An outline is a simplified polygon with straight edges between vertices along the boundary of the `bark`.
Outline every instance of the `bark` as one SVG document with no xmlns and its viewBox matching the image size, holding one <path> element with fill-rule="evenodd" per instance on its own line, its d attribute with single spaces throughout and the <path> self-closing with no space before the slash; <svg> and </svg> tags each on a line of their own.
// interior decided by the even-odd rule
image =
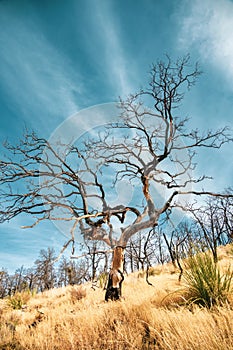
<svg viewBox="0 0 233 350">
<path fill-rule="evenodd" d="M 107 288 L 106 287 L 105 301 L 111 300 L 115 301 L 116 300 L 120 300 L 122 296 L 122 284 L 124 280 L 123 270 L 124 254 L 124 248 L 119 246 L 114 249 L 113 253 L 113 257 L 112 266 L 109 274 Z"/>
</svg>

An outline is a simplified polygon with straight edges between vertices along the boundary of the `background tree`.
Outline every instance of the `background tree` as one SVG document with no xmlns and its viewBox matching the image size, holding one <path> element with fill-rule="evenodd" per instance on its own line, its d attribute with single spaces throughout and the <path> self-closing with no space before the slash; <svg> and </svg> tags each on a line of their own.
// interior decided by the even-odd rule
<svg viewBox="0 0 233 350">
<path fill-rule="evenodd" d="M 75 271 L 73 264 L 71 264 L 70 260 L 63 256 L 60 262 L 58 269 L 58 276 L 57 278 L 58 284 L 61 288 L 61 286 L 66 286 L 70 284 L 75 284 L 73 283 L 74 277 L 74 269 Z"/>
<path fill-rule="evenodd" d="M 27 288 L 27 283 L 24 278 L 24 272 L 25 274 L 24 267 L 22 266 L 15 271 L 14 280 L 14 287 L 15 291 L 19 291 Z"/>
<path fill-rule="evenodd" d="M 7 296 L 11 296 L 18 292 L 26 291 L 37 292 L 42 292 L 49 289 L 75 284 L 79 285 L 91 280 L 92 274 L 91 265 L 90 261 L 86 258 L 76 261 L 63 257 L 58 264 L 54 258 L 54 250 L 50 248 L 46 250 L 41 250 L 39 258 L 35 262 L 33 266 L 29 268 L 19 267 L 13 274 L 9 274 L 6 270 L 2 269 L 0 272 L 0 298 L 3 298 Z M 98 269 L 98 273 L 101 273 L 102 269 Z"/>
<path fill-rule="evenodd" d="M 158 225 L 160 220 L 171 213 L 176 207 L 181 207 L 180 203 L 183 196 L 190 194 L 200 195 L 205 194 L 219 195 L 213 193 L 195 190 L 191 187 L 206 179 L 205 175 L 198 178 L 193 178 L 192 171 L 195 167 L 194 156 L 199 147 L 218 148 L 232 139 L 226 126 L 215 131 L 200 132 L 196 129 L 190 130 L 187 117 L 180 117 L 179 107 L 184 97 L 184 92 L 192 87 L 201 73 L 197 64 L 192 68 L 189 55 L 174 62 L 168 57 L 152 66 L 149 85 L 119 103 L 119 122 L 111 124 L 96 133 L 95 137 L 89 137 L 80 144 L 63 145 L 61 141 L 54 145 L 50 144 L 46 139 L 38 137 L 35 133 L 27 133 L 22 141 L 17 145 L 5 144 L 6 154 L 0 160 L 0 183 L 1 187 L 0 222 L 11 220 L 21 214 L 30 214 L 30 223 L 24 227 L 32 227 L 45 220 L 63 220 L 70 223 L 70 239 L 65 243 L 63 250 L 71 244 L 74 252 L 77 231 L 86 240 L 99 240 L 113 248 L 118 246 L 125 247 L 132 236 L 144 230 L 145 232 Z M 109 195 L 113 189 L 112 185 L 121 185 L 122 179 L 127 179 L 135 189 L 134 197 L 130 203 L 121 202 L 110 206 Z"/>
<path fill-rule="evenodd" d="M 28 290 L 32 291 L 33 293 L 34 291 L 36 292 L 38 288 L 36 271 L 34 267 L 29 268 L 25 269 L 25 273 L 24 278 L 25 282 L 27 285 Z"/>
<path fill-rule="evenodd" d="M 64 257 L 61 260 L 56 273 L 57 277 L 57 285 L 59 286 L 63 286 L 79 284 L 85 283 L 91 279 L 90 263 L 85 259 L 81 259 L 77 262 L 74 261 Z"/>
<path fill-rule="evenodd" d="M 55 253 L 54 249 L 49 248 L 46 250 L 42 250 L 41 249 L 39 258 L 35 261 L 36 269 L 35 274 L 36 272 L 38 286 L 41 292 L 52 288 L 55 287 L 56 283 L 56 279 L 55 266 L 54 267 L 55 261 Z"/>
<path fill-rule="evenodd" d="M 171 231 L 169 235 L 167 233 L 163 232 L 163 236 L 166 243 L 169 254 L 174 267 L 176 268 L 178 267 L 180 272 L 179 276 L 179 280 L 180 282 L 183 272 L 183 267 L 181 261 L 183 259 L 187 257 L 188 256 L 192 255 L 192 248 L 197 247 L 196 245 L 194 246 L 192 226 L 188 223 L 184 221 L 182 221 L 177 227 Z"/>
<path fill-rule="evenodd" d="M 3 298 L 8 295 L 9 287 L 9 281 L 10 277 L 8 273 L 5 269 L 2 269 L 0 272 L 0 298 Z"/>
<path fill-rule="evenodd" d="M 233 210 L 232 212 L 233 207 L 232 198 L 228 197 L 228 198 L 209 197 L 202 206 L 192 205 L 189 208 L 196 223 L 196 232 L 198 232 L 200 241 L 204 243 L 206 249 L 210 250 L 213 256 L 214 261 L 217 262 L 218 256 L 217 247 L 220 245 L 224 245 L 232 241 L 233 223 Z M 233 192 L 229 190 L 225 192 L 228 192 L 229 194 Z"/>
<path fill-rule="evenodd" d="M 155 253 L 158 247 L 156 245 L 156 231 L 152 229 L 147 234 L 140 232 L 132 237 L 127 245 L 125 254 L 126 264 L 130 266 L 131 273 L 132 272 L 140 270 L 145 271 L 151 266 L 156 263 L 156 255 Z"/>
<path fill-rule="evenodd" d="M 93 289 L 97 282 L 97 275 L 101 265 L 104 266 L 105 264 L 105 257 L 104 252 L 105 254 L 104 248 L 102 242 L 95 241 L 93 242 L 86 242 L 86 240 L 84 244 L 85 246 L 87 251 L 86 256 L 86 258 L 89 264 L 89 268 L 93 285 Z"/>
</svg>

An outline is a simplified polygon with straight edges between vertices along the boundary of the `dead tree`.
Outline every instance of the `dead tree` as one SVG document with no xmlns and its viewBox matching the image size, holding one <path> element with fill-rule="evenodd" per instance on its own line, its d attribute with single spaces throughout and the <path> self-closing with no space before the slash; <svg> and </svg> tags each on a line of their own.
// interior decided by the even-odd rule
<svg viewBox="0 0 233 350">
<path fill-rule="evenodd" d="M 208 178 L 204 175 L 198 178 L 192 177 L 192 171 L 195 167 L 194 156 L 199 147 L 218 148 L 233 140 L 226 126 L 216 131 L 199 132 L 198 130 L 189 130 L 187 118 L 182 118 L 177 111 L 184 97 L 184 91 L 192 87 L 201 73 L 197 64 L 193 68 L 188 55 L 174 62 L 168 57 L 152 66 L 149 86 L 119 102 L 119 122 L 109 124 L 94 135 L 89 136 L 80 144 L 64 144 L 60 142 L 53 144 L 31 132 L 27 132 L 21 142 L 16 145 L 5 143 L 5 155 L 1 155 L 0 166 L 0 223 L 11 220 L 22 214 L 28 214 L 29 221 L 23 228 L 31 228 L 45 220 L 66 222 L 71 237 L 64 245 L 62 252 L 71 244 L 73 254 L 77 235 L 81 235 L 86 240 L 100 240 L 112 248 L 125 247 L 130 238 L 138 232 L 146 232 L 157 225 L 166 212 L 175 209 L 183 197 L 190 194 L 199 195 L 207 194 L 221 196 L 215 193 L 195 190 L 194 185 Z M 109 195 L 113 189 L 113 185 L 121 185 L 121 180 L 127 180 L 135 189 L 135 194 L 130 203 L 126 203 L 119 198 L 119 203 L 112 205 L 109 199 Z M 164 192 L 163 198 L 159 193 Z"/>
<path fill-rule="evenodd" d="M 150 242 L 151 244 L 151 234 L 146 235 L 141 232 L 133 237 L 132 237 L 132 238 L 127 246 L 126 253 L 127 260 L 129 261 L 131 268 L 131 272 L 133 272 L 135 268 L 137 271 L 141 269 L 143 271 L 145 270 L 147 261 L 148 261 L 148 254 L 150 255 L 153 253 L 148 251 L 148 246 Z"/>
<path fill-rule="evenodd" d="M 124 256 L 124 249 L 126 248 L 122 247 L 119 246 L 114 249 L 111 269 L 109 275 L 107 287 L 106 289 L 105 300 L 108 301 L 109 299 L 114 300 L 118 300 L 121 298 L 122 294 L 122 284 L 124 280 L 123 270 Z"/>
<path fill-rule="evenodd" d="M 218 258 L 218 253 L 217 249 L 219 245 L 223 245 L 231 242 L 233 229 L 233 207 L 232 198 L 230 197 L 226 198 L 210 197 L 206 200 L 204 205 L 197 207 L 192 205 L 187 208 L 192 215 L 196 223 L 196 230 L 198 230 L 200 236 L 205 243 L 207 249 L 209 249 L 213 256 L 214 261 L 217 262 Z M 232 194 L 232 190 L 228 189 L 226 193 Z"/>
<path fill-rule="evenodd" d="M 35 273 L 37 278 L 39 290 L 42 292 L 49 289 L 54 288 L 54 287 L 56 283 L 56 275 L 54 263 L 55 255 L 55 251 L 52 249 L 48 248 L 47 250 L 41 249 L 39 258 L 35 261 L 36 269 Z"/>
<path fill-rule="evenodd" d="M 164 232 L 163 231 L 163 236 L 166 243 L 169 254 L 174 268 L 179 268 L 179 275 L 178 279 L 180 283 L 183 273 L 183 268 L 181 260 L 189 256 L 190 248 L 190 244 L 192 247 L 191 235 L 190 226 L 185 222 L 181 222 L 177 227 L 177 228 L 171 231 L 169 238 L 168 239 L 168 235 Z"/>
</svg>

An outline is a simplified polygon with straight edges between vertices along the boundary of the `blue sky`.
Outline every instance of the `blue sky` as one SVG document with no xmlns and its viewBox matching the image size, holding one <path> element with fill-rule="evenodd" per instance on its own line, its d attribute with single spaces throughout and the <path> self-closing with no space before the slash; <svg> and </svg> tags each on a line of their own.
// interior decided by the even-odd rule
<svg viewBox="0 0 233 350">
<path fill-rule="evenodd" d="M 218 127 L 232 124 L 233 84 L 233 1 L 229 0 L 139 0 L 65 0 L 0 0 L 0 143 L 7 139 L 13 142 L 21 137 L 25 126 L 34 129 L 39 135 L 49 138 L 70 116 L 91 106 L 112 102 L 137 90 L 148 81 L 148 73 L 150 65 L 167 54 L 174 58 L 190 53 L 193 61 L 199 61 L 203 73 L 197 84 L 185 98 L 181 112 L 191 117 L 193 127 L 203 128 Z M 25 222 L 25 218 L 18 218 L 14 221 L 0 225 L 0 267 L 7 267 L 11 272 L 22 265 L 31 266 L 42 248 L 53 247 L 58 251 L 65 239 L 64 235 L 58 231 L 51 222 L 28 230 L 19 229 Z M 232 147 L 224 146 L 220 151 L 201 153 L 199 159 L 201 172 L 213 175 L 215 179 L 206 188 L 219 191 L 232 184 L 233 167 L 232 162 Z"/>
</svg>

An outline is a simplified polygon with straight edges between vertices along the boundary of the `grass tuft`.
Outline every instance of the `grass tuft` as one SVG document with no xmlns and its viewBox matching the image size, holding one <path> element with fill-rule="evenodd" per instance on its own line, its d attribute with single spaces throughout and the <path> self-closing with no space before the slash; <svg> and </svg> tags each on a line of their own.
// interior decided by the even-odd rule
<svg viewBox="0 0 233 350">
<path fill-rule="evenodd" d="M 186 270 L 184 274 L 184 278 L 187 285 L 188 291 L 188 303 L 196 303 L 200 305 L 205 307 L 210 308 L 215 305 L 220 306 L 227 302 L 231 291 L 231 285 L 233 274 L 229 265 L 224 274 L 222 274 L 218 265 L 214 261 L 211 255 L 207 253 L 199 253 L 189 258 L 186 263 Z"/>
<path fill-rule="evenodd" d="M 73 303 L 74 303 L 86 297 L 86 288 L 85 290 L 82 286 L 77 288 L 75 287 L 73 287 L 70 291 L 71 299 Z"/>
<path fill-rule="evenodd" d="M 17 292 L 13 295 L 9 297 L 8 298 L 8 304 L 11 308 L 15 310 L 19 310 L 23 308 L 23 306 L 27 304 L 31 297 L 31 292 L 29 291 L 24 291 L 22 292 Z"/>
</svg>

